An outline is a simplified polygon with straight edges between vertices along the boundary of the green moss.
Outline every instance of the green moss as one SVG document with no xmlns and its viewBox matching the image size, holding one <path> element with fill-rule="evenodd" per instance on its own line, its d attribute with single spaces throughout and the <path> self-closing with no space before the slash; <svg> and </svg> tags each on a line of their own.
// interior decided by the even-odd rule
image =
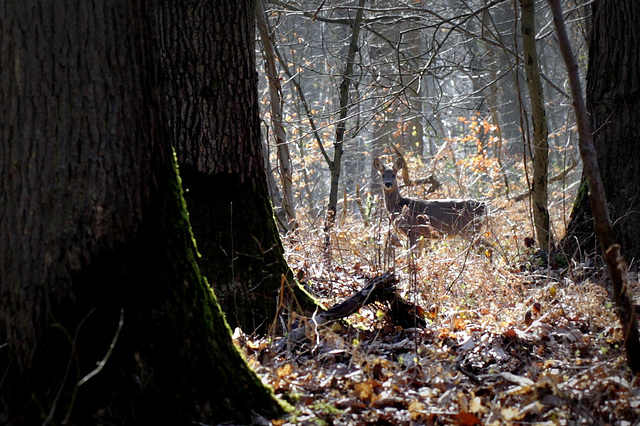
<svg viewBox="0 0 640 426">
<path fill-rule="evenodd" d="M 309 408 L 312 410 L 321 412 L 325 414 L 336 415 L 342 414 L 341 413 L 345 410 L 342 410 L 332 405 L 325 402 L 319 401 L 310 405 Z"/>
<path fill-rule="evenodd" d="M 11 400 L 4 398 L 3 405 L 20 407 L 19 411 L 0 415 L 3 424 L 39 424 L 52 412 L 52 424 L 60 424 L 68 417 L 71 423 L 80 424 L 110 423 L 115 424 L 189 424 L 193 422 L 216 423 L 232 420 L 236 423 L 251 423 L 251 412 L 246 406 L 268 418 L 279 417 L 288 406 L 276 400 L 246 363 L 233 344 L 230 332 L 214 293 L 198 269 L 196 252 L 180 185 L 173 164 L 161 180 L 136 234 L 120 245 L 107 250 L 88 265 L 73 280 L 74 294 L 55 294 L 54 286 L 49 301 L 51 324 L 40 333 L 38 351 L 31 365 L 18 369 L 15 362 L 8 373 L 3 390 L 11 393 Z M 103 360 L 119 326 L 122 311 L 122 326 L 110 355 L 100 372 L 79 387 L 78 381 L 96 368 L 96 362 Z"/>
<path fill-rule="evenodd" d="M 283 255 L 284 251 L 273 214 L 273 209 L 265 191 L 255 187 L 249 182 L 243 182 L 237 175 L 225 174 L 209 175 L 184 167 L 180 170 L 185 187 L 185 195 L 193 228 L 202 256 L 199 263 L 203 272 L 215 290 L 229 323 L 232 327 L 239 326 L 247 332 L 265 332 L 278 313 L 278 301 L 284 278 L 290 285 L 283 285 L 288 295 L 285 299 L 289 305 L 293 301 L 288 289 L 292 288 L 295 296 L 303 307 L 315 306 L 313 300 L 296 283 Z"/>
</svg>

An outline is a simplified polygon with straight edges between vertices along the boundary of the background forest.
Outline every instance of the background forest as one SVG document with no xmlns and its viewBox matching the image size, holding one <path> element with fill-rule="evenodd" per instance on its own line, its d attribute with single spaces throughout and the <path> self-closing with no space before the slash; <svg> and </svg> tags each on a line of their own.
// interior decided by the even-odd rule
<svg viewBox="0 0 640 426">
<path fill-rule="evenodd" d="M 263 133 L 267 137 L 271 193 L 283 232 L 288 262 L 312 292 L 329 307 L 360 289 L 367 278 L 388 270 L 395 270 L 403 296 L 422 308 L 427 331 L 410 329 L 397 335 L 381 305 L 363 309 L 350 323 L 367 331 L 354 335 L 338 329 L 319 334 L 310 353 L 274 357 L 260 341 L 249 342 L 250 358 L 278 392 L 297 395 L 297 421 L 450 424 L 500 424 L 504 422 L 627 424 L 640 416 L 637 386 L 630 383 L 616 338 L 620 332 L 612 303 L 608 302 L 605 266 L 591 256 L 598 249 L 595 239 L 564 238 L 581 178 L 577 131 L 566 67 L 559 50 L 548 2 L 354 1 L 267 1 L 258 47 Z M 402 155 L 410 172 L 401 183 L 403 195 L 421 199 L 474 198 L 487 202 L 489 214 L 482 238 L 489 244 L 480 249 L 461 239 L 427 242 L 425 252 L 411 251 L 390 223 L 373 158 L 389 163 Z M 565 23 L 583 80 L 586 72 L 591 14 L 589 3 L 564 3 Z"/>
<path fill-rule="evenodd" d="M 275 170 L 278 141 L 277 125 L 270 122 L 268 78 L 277 78 L 282 92 L 282 115 L 292 170 L 292 194 L 284 199 L 294 199 L 302 222 L 314 224 L 325 215 L 327 199 L 338 198 L 339 215 L 370 220 L 380 209 L 373 198 L 381 196 L 371 160 L 381 155 L 388 163 L 398 150 L 405 155 L 414 179 L 434 174 L 442 185 L 432 198 L 471 197 L 490 200 L 495 209 L 528 191 L 533 177 L 534 140 L 531 108 L 545 108 L 549 159 L 546 173 L 552 178 L 550 206 L 555 212 L 552 234 L 562 237 L 580 174 L 574 120 L 566 79 L 566 69 L 559 55 L 547 6 L 541 2 L 535 14 L 537 21 L 535 37 L 540 67 L 537 77 L 544 90 L 540 107 L 529 101 L 521 33 L 520 7 L 508 2 L 481 3 L 431 2 L 427 6 L 418 2 L 349 3 L 337 5 L 308 2 L 274 2 L 268 12 L 279 75 L 262 78 L 265 134 L 269 135 L 271 159 Z M 569 30 L 584 72 L 587 5 L 570 9 Z M 332 188 L 332 172 L 341 165 L 339 187 Z M 531 219 L 528 230 L 518 230 L 519 237 L 534 236 Z M 410 188 L 412 194 L 424 196 L 425 187 Z M 358 9 L 363 15 L 358 22 Z"/>
</svg>

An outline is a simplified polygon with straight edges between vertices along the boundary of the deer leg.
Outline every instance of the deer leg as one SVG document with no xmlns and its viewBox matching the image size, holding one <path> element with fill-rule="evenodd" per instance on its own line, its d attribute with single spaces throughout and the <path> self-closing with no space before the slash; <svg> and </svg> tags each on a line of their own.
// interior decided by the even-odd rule
<svg viewBox="0 0 640 426">
<path fill-rule="evenodd" d="M 413 248 L 416 242 L 416 238 L 413 230 L 409 230 L 407 233 L 407 234 L 409 241 L 409 247 L 410 249 Z"/>
<path fill-rule="evenodd" d="M 428 239 L 424 237 L 422 238 L 420 238 L 418 242 L 417 249 L 418 256 L 420 257 L 424 251 L 425 246 L 427 243 Z"/>
</svg>

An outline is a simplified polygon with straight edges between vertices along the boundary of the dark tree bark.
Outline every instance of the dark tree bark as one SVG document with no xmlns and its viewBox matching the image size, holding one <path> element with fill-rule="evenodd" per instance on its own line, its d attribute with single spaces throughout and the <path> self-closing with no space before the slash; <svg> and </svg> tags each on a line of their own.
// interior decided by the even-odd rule
<svg viewBox="0 0 640 426">
<path fill-rule="evenodd" d="M 627 265 L 620 253 L 620 246 L 616 241 L 609 213 L 607 198 L 599 171 L 597 156 L 592 129 L 590 128 L 587 108 L 584 99 L 580 82 L 577 62 L 571 48 L 565 26 L 559 0 L 549 0 L 558 42 L 562 56 L 567 66 L 569 84 L 571 89 L 573 107 L 576 114 L 576 120 L 578 131 L 580 152 L 584 167 L 584 175 L 588 184 L 590 205 L 593 212 L 595 234 L 600 244 L 610 275 L 613 299 L 616 305 L 616 313 L 620 319 L 628 365 L 634 375 L 640 373 L 640 338 L 636 314 L 636 307 L 630 287 L 627 272 Z"/>
<path fill-rule="evenodd" d="M 629 0 L 615 2 L 597 1 L 593 4 L 593 20 L 589 46 L 589 60 L 587 76 L 587 103 L 600 172 L 617 238 L 626 259 L 640 258 L 640 153 L 640 59 L 640 19 L 640 2 Z M 575 255 L 577 251 L 587 255 L 593 254 L 597 247 L 593 232 L 593 223 L 585 176 L 575 203 L 567 234 L 561 245 L 569 255 Z"/>
<path fill-rule="evenodd" d="M 283 410 L 236 351 L 215 296 L 198 270 L 195 250 L 163 114 L 155 67 L 159 59 L 154 41 L 156 24 L 145 2 L 41 2 L 34 0 L 7 0 L 0 5 L 0 219 L 0 424 L 165 424 L 216 423 L 228 420 L 249 424 L 252 410 L 272 418 Z"/>
<path fill-rule="evenodd" d="M 231 327 L 240 326 L 247 332 L 264 331 L 278 313 L 278 294 L 285 278 L 298 291 L 291 272 L 283 257 L 283 249 L 269 200 L 260 131 L 255 54 L 255 7 L 253 0 L 230 2 L 225 0 L 178 2 L 166 0 L 159 2 L 158 13 L 161 34 L 162 72 L 168 115 L 191 221 L 201 256 L 201 269 L 214 287 Z M 298 295 L 304 303 L 305 296 L 301 291 Z"/>
</svg>

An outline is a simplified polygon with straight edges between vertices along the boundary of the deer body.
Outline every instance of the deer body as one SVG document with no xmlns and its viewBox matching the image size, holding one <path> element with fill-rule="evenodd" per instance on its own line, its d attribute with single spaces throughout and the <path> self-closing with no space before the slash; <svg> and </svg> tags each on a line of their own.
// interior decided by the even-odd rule
<svg viewBox="0 0 640 426">
<path fill-rule="evenodd" d="M 445 199 L 423 200 L 405 198 L 400 195 L 396 177 L 397 171 L 404 167 L 404 162 L 402 158 L 398 158 L 394 164 L 393 168 L 386 168 L 377 157 L 374 161 L 374 166 L 380 173 L 382 180 L 382 185 L 386 207 L 396 227 L 403 233 L 408 236 L 411 246 L 415 245 L 420 237 L 428 239 L 436 239 L 451 236 L 470 236 L 477 233 L 482 218 L 485 212 L 485 204 L 481 201 L 469 199 Z"/>
</svg>

